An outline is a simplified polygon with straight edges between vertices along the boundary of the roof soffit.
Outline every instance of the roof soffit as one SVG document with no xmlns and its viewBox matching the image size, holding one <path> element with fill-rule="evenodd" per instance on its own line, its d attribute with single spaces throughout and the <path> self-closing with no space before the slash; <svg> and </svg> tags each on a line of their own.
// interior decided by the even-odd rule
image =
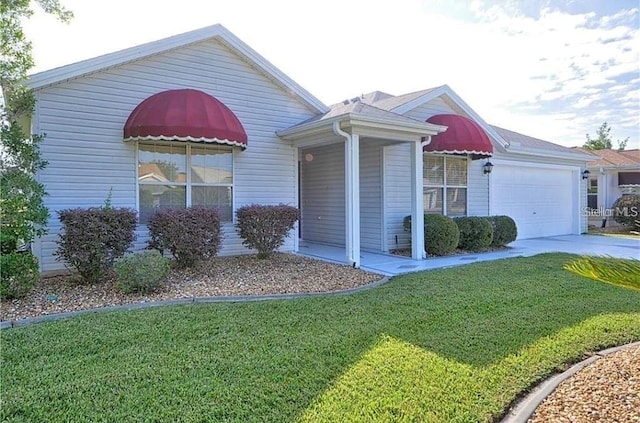
<svg viewBox="0 0 640 423">
<path fill-rule="evenodd" d="M 362 136 L 411 141 L 416 141 L 426 136 L 435 135 L 446 130 L 444 126 L 418 121 L 412 122 L 408 118 L 396 120 L 369 116 L 357 113 L 348 113 L 328 119 L 319 120 L 289 128 L 277 133 L 282 139 L 289 140 L 317 137 L 326 137 L 333 132 L 333 123 L 339 121 L 341 129 L 351 133 L 356 133 Z"/>
</svg>

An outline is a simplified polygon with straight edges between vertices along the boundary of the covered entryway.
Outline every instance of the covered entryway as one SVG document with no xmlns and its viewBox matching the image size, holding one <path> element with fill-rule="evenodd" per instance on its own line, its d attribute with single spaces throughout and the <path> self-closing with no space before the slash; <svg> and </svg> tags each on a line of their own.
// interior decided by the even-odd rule
<svg viewBox="0 0 640 423">
<path fill-rule="evenodd" d="M 412 226 L 412 258 L 419 260 L 424 259 L 424 244 L 422 179 L 423 175 L 422 146 L 430 141 L 430 137 L 446 130 L 445 126 L 418 121 L 356 101 L 334 107 L 329 113 L 277 133 L 283 140 L 290 141 L 298 148 L 301 165 L 300 191 L 302 212 L 301 219 L 303 240 L 344 246 L 346 263 L 359 268 L 362 248 L 382 250 L 383 227 L 382 146 L 395 143 L 408 143 L 411 147 L 409 151 L 411 174 L 411 214 L 417 223 Z"/>
<path fill-rule="evenodd" d="M 579 233 L 578 197 L 579 183 L 577 170 L 565 167 L 536 166 L 526 163 L 496 161 L 490 180 L 490 207 L 492 215 L 506 215 L 511 217 L 515 220 L 518 230 L 518 239 L 523 239 L 571 234 Z"/>
</svg>

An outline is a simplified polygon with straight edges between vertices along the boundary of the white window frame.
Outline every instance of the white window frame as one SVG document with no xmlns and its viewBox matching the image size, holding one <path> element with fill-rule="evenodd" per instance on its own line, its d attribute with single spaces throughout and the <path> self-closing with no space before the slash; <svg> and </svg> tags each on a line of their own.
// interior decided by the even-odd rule
<svg viewBox="0 0 640 423">
<path fill-rule="evenodd" d="M 599 180 L 597 176 L 593 177 L 591 177 L 587 179 L 587 205 L 589 205 L 589 197 L 591 196 L 595 196 L 596 200 L 596 209 L 598 206 L 598 198 L 600 185 Z M 595 192 L 593 193 L 588 192 L 591 190 L 592 186 L 592 181 L 595 181 Z"/>
<path fill-rule="evenodd" d="M 466 190 L 465 205 L 465 212 L 463 216 L 468 216 L 469 204 L 469 158 L 467 157 L 453 155 L 433 154 L 425 153 L 424 156 L 439 157 L 443 157 L 443 181 L 442 185 L 430 184 L 425 184 L 423 179 L 423 193 L 425 188 L 436 188 L 442 190 L 442 215 L 447 215 L 448 204 L 447 189 L 452 188 L 463 188 Z M 466 165 L 466 178 L 465 185 L 447 185 L 447 158 L 452 158 L 458 160 L 463 159 Z M 426 170 L 423 170 L 423 171 L 426 176 Z"/>
<path fill-rule="evenodd" d="M 231 188 L 231 216 L 230 220 L 221 220 L 221 224 L 232 223 L 235 221 L 235 188 L 234 184 L 235 178 L 235 148 L 228 147 L 232 157 L 231 168 L 232 181 L 230 184 L 222 183 L 213 184 L 201 183 L 192 184 L 191 168 L 192 160 L 192 156 L 191 151 L 192 147 L 205 149 L 214 147 L 221 148 L 226 150 L 225 146 L 217 144 L 207 144 L 178 142 L 150 141 L 136 141 L 135 168 L 136 210 L 140 216 L 140 185 L 157 186 L 165 186 L 169 184 L 177 186 L 185 186 L 185 207 L 191 207 L 192 203 L 192 195 L 191 191 L 192 187 L 226 187 Z M 186 182 L 147 182 L 141 184 L 139 179 L 140 149 L 140 145 L 160 145 L 185 147 L 186 162 L 185 166 L 186 174 Z"/>
</svg>

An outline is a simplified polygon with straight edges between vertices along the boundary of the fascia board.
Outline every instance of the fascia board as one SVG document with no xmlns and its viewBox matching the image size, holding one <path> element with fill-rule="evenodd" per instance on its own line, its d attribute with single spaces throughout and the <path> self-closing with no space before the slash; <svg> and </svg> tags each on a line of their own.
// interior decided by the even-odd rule
<svg viewBox="0 0 640 423">
<path fill-rule="evenodd" d="M 514 155 L 519 155 L 531 157 L 537 157 L 550 158 L 561 159 L 585 164 L 586 162 L 594 160 L 591 157 L 586 155 L 573 153 L 565 153 L 557 151 L 543 151 L 535 149 L 530 149 L 515 147 L 513 147 L 506 150 L 505 156 Z"/>
<path fill-rule="evenodd" d="M 325 113 L 330 110 L 328 106 L 323 103 L 300 85 L 281 71 L 256 51 L 220 24 L 219 31 L 223 40 L 228 43 L 239 53 L 261 68 L 264 73 L 275 78 L 277 82 L 285 88 L 295 93 L 301 98 L 318 113 Z"/>
<path fill-rule="evenodd" d="M 447 128 L 446 126 L 417 121 L 413 122 L 399 122 L 392 119 L 388 119 L 380 118 L 357 114 L 349 114 L 349 120 L 347 124 L 351 126 L 357 126 L 374 128 L 378 128 L 400 132 L 413 133 L 416 135 L 436 135 L 439 133 L 444 132 Z"/>
<path fill-rule="evenodd" d="M 139 45 L 67 65 L 30 75 L 27 85 L 32 89 L 36 89 L 68 80 L 123 64 L 176 48 L 203 41 L 220 35 L 221 25 L 217 24 L 185 33 Z"/>
<path fill-rule="evenodd" d="M 390 111 L 402 115 L 415 108 L 421 105 L 438 97 L 446 92 L 446 88 L 449 88 L 445 85 L 444 85 L 417 98 L 394 108 Z"/>
<path fill-rule="evenodd" d="M 302 137 L 308 137 L 314 135 L 321 134 L 328 131 L 333 131 L 332 126 L 334 121 L 340 121 L 342 129 L 353 128 L 366 129 L 368 135 L 373 135 L 375 130 L 384 131 L 386 133 L 395 132 L 418 137 L 432 135 L 445 131 L 447 127 L 445 126 L 419 122 L 399 122 L 389 119 L 377 118 L 359 114 L 350 113 L 333 117 L 329 119 L 317 121 L 276 132 L 279 137 L 285 140 L 293 140 Z"/>
<path fill-rule="evenodd" d="M 457 105 L 469 116 L 477 123 L 481 126 L 483 130 L 501 145 L 508 149 L 510 144 L 500 136 L 498 132 L 489 125 L 461 98 L 448 86 L 444 86 L 445 90 L 444 95 L 446 95 Z"/>
<path fill-rule="evenodd" d="M 444 85 L 396 108 L 392 109 L 393 113 L 403 114 L 423 104 L 443 95 L 447 96 L 470 117 L 483 128 L 487 134 L 491 136 L 499 145 L 506 148 L 510 145 L 465 102 L 447 85 Z"/>
<path fill-rule="evenodd" d="M 631 164 L 627 165 L 606 165 L 602 166 L 596 165 L 592 165 L 588 166 L 589 169 L 593 169 L 614 170 L 636 170 L 640 171 L 640 164 Z"/>
<path fill-rule="evenodd" d="M 313 110 L 318 113 L 325 113 L 330 109 L 318 99 L 285 74 L 220 24 L 211 26 L 147 43 L 64 66 L 31 75 L 26 85 L 33 89 L 37 89 L 138 60 L 153 55 L 207 40 L 217 38 L 237 53 L 260 71 L 286 90 L 292 92 Z"/>
</svg>

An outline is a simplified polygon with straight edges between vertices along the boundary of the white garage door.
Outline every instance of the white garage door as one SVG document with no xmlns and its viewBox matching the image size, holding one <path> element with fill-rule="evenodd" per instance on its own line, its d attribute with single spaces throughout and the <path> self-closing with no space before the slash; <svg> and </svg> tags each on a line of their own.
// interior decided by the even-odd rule
<svg viewBox="0 0 640 423">
<path fill-rule="evenodd" d="M 532 238 L 558 235 L 573 234 L 577 227 L 574 223 L 578 215 L 578 209 L 571 170 L 534 167 L 527 167 L 516 165 L 496 164 L 491 175 L 491 183 L 490 190 L 492 214 L 510 216 L 515 220 L 518 230 L 518 239 Z"/>
</svg>

